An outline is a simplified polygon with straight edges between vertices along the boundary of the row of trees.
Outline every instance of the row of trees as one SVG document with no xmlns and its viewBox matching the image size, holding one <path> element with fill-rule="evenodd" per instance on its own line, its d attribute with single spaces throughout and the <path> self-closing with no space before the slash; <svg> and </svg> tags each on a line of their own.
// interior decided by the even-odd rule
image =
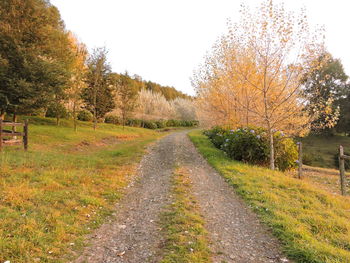
<svg viewBox="0 0 350 263">
<path fill-rule="evenodd" d="M 86 85 L 81 91 L 78 90 L 78 94 L 81 94 L 82 103 L 86 109 L 93 113 L 94 125 L 95 128 L 98 120 L 104 118 L 107 113 L 111 112 L 121 118 L 123 125 L 125 124 L 128 118 L 135 116 L 145 120 L 170 119 L 176 118 L 184 120 L 193 120 L 196 118 L 194 106 L 192 98 L 172 88 L 167 87 L 163 87 L 155 83 L 143 81 L 139 76 L 130 77 L 128 73 L 122 74 L 113 73 L 107 59 L 107 51 L 103 48 L 99 48 L 94 50 L 87 60 Z"/>
<path fill-rule="evenodd" d="M 169 119 L 192 120 L 196 120 L 196 110 L 194 100 L 178 97 L 172 100 L 168 100 L 161 94 L 157 92 L 150 90 L 142 89 L 138 94 L 137 106 L 135 110 L 135 116 L 140 119 L 148 120 L 157 119 Z"/>
<path fill-rule="evenodd" d="M 331 58 L 324 48 L 324 35 L 322 29 L 310 30 L 304 10 L 298 14 L 287 12 L 282 4 L 275 4 L 270 0 L 263 2 L 254 12 L 242 5 L 241 18 L 238 23 L 229 23 L 228 33 L 222 36 L 213 48 L 212 52 L 208 55 L 204 64 L 194 75 L 193 83 L 197 90 L 200 119 L 211 125 L 225 125 L 233 127 L 252 126 L 264 127 L 269 134 L 270 142 L 270 168 L 275 169 L 274 146 L 274 135 L 276 131 L 283 131 L 290 135 L 301 135 L 311 128 L 310 123 L 316 129 L 331 128 L 335 126 L 339 117 L 338 107 L 345 99 L 343 91 L 347 88 L 346 81 L 347 77 L 343 73 L 338 61 Z M 330 71 L 337 71 L 333 76 Z M 329 84 L 338 84 L 336 87 Z"/>
<path fill-rule="evenodd" d="M 127 74 L 114 74 L 108 61 L 108 51 L 104 48 L 96 48 L 89 54 L 85 45 L 77 40 L 73 34 L 66 30 L 58 10 L 46 0 L 2 0 L 0 4 L 0 108 L 1 119 L 6 113 L 23 114 L 45 114 L 49 109 L 50 115 L 56 116 L 58 122 L 68 108 L 76 126 L 77 113 L 83 108 L 93 113 L 95 127 L 98 120 L 103 118 L 109 112 L 118 109 L 124 122 L 135 109 L 140 107 L 137 102 L 143 103 L 139 98 L 139 92 L 146 90 L 163 97 L 166 101 L 180 98 L 184 100 L 190 100 L 191 98 L 172 87 L 165 87 L 153 82 L 143 80 L 137 75 L 132 77 Z"/>
</svg>

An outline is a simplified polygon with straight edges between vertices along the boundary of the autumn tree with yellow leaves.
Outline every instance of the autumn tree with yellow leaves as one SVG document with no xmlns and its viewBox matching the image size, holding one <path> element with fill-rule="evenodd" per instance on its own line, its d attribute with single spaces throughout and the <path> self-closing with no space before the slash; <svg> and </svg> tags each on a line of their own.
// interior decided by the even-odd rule
<svg viewBox="0 0 350 263">
<path fill-rule="evenodd" d="M 88 53 L 87 49 L 85 45 L 79 41 L 75 35 L 69 32 L 69 37 L 71 48 L 74 58 L 71 68 L 71 76 L 69 88 L 65 91 L 68 98 L 68 107 L 72 114 L 74 126 L 74 130 L 77 131 L 77 113 L 80 109 L 83 102 L 81 97 L 83 89 L 86 88 L 86 84 L 85 80 L 87 71 L 86 61 L 87 59 Z"/>
<path fill-rule="evenodd" d="M 212 52 L 207 56 L 204 65 L 194 74 L 193 83 L 198 93 L 198 104 L 202 115 L 213 124 L 228 125 L 232 127 L 247 126 L 262 126 L 269 132 L 270 152 L 270 168 L 275 170 L 274 143 L 274 134 L 277 130 L 281 130 L 290 135 L 300 134 L 308 128 L 311 116 L 304 110 L 305 101 L 303 97 L 301 80 L 305 72 L 314 67 L 313 61 L 323 52 L 323 30 L 317 30 L 311 31 L 304 10 L 297 14 L 285 10 L 283 4 L 276 4 L 271 0 L 263 2 L 254 12 L 242 4 L 241 9 L 241 19 L 236 23 L 229 23 L 227 34 L 223 35 L 215 45 Z"/>
</svg>

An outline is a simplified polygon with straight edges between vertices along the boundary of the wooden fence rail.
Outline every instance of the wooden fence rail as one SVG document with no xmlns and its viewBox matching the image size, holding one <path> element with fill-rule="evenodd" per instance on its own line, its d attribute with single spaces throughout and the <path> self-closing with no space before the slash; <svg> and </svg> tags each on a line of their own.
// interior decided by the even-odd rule
<svg viewBox="0 0 350 263">
<path fill-rule="evenodd" d="M 346 195 L 347 191 L 346 190 L 346 183 L 345 164 L 345 160 L 350 160 L 350 156 L 345 155 L 344 152 L 343 146 L 340 146 L 339 149 L 339 164 L 340 184 L 340 190 L 342 195 Z M 300 142 L 297 143 L 298 147 L 298 178 L 301 179 L 303 178 L 303 160 L 302 156 L 303 154 L 302 147 L 302 143 Z"/>
<path fill-rule="evenodd" d="M 24 123 L 10 122 L 4 121 L 0 119 L 0 151 L 2 151 L 3 146 L 8 145 L 18 145 L 23 143 L 24 149 L 25 150 L 29 149 L 28 148 L 28 122 L 26 119 Z M 23 127 L 23 131 L 22 132 L 18 132 L 16 131 L 16 127 Z M 12 140 L 7 140 L 3 139 L 6 137 L 12 137 Z M 12 129 L 10 130 L 5 130 L 4 127 L 12 127 Z M 23 137 L 22 143 L 20 140 L 17 140 L 17 137 Z"/>
</svg>

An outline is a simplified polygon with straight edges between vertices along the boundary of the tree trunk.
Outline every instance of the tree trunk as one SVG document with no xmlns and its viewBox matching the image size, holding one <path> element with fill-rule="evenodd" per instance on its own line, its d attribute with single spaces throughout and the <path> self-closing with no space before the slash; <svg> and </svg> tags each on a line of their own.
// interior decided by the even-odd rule
<svg viewBox="0 0 350 263">
<path fill-rule="evenodd" d="M 4 120 L 5 116 L 5 112 L 6 111 L 2 110 L 0 112 L 0 119 L 3 120 Z"/>
<path fill-rule="evenodd" d="M 77 132 L 77 123 L 76 108 L 76 103 L 74 100 L 73 105 L 73 121 L 74 131 Z"/>
<path fill-rule="evenodd" d="M 125 125 L 125 114 L 126 113 L 122 112 L 122 125 L 124 131 Z"/>
<path fill-rule="evenodd" d="M 96 114 L 96 110 L 94 110 L 94 118 L 93 116 L 94 120 L 93 125 L 94 130 L 96 130 L 97 126 L 97 119 Z"/>
<path fill-rule="evenodd" d="M 94 94 L 94 107 L 93 116 L 94 122 L 93 127 L 95 131 L 97 127 L 97 111 L 96 109 L 97 105 L 96 107 L 97 103 L 97 93 L 96 95 L 97 91 L 95 87 Z"/>
<path fill-rule="evenodd" d="M 274 147 L 274 138 L 272 130 L 270 128 L 269 132 L 270 140 L 270 168 L 271 170 L 275 170 L 275 158 L 274 154 L 275 156 Z"/>
</svg>

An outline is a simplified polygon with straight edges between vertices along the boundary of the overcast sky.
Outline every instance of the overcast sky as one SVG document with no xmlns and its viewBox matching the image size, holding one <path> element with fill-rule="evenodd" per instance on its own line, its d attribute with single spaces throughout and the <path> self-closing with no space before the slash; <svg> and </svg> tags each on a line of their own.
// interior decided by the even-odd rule
<svg viewBox="0 0 350 263">
<path fill-rule="evenodd" d="M 204 55 L 211 47 L 215 41 L 226 29 L 226 22 L 229 17 L 234 21 L 238 18 L 239 5 L 242 1 L 234 0 L 98 0 L 50 0 L 58 8 L 67 28 L 75 33 L 81 41 L 85 43 L 89 49 L 100 46 L 106 46 L 109 50 L 109 59 L 114 71 L 119 73 L 127 71 L 131 74 L 138 74 L 144 79 L 171 86 L 189 94 L 195 94 L 190 81 L 193 72 L 203 60 Z M 299 11 L 301 7 L 306 7 L 311 24 L 325 25 L 328 50 L 336 57 L 341 59 L 344 65 L 346 73 L 350 75 L 350 0 L 294 0 L 285 2 L 289 10 Z M 259 5 L 262 0 L 244 0 L 246 4 L 253 6 Z"/>
</svg>

